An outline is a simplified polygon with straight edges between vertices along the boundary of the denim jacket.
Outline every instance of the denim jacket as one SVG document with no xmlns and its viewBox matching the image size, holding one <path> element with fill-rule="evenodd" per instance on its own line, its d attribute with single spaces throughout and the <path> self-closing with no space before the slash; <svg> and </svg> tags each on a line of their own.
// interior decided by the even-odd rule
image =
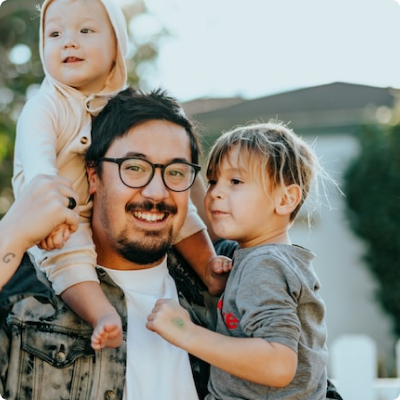
<svg viewBox="0 0 400 400">
<path fill-rule="evenodd" d="M 97 269 L 102 288 L 109 300 L 121 315 L 124 332 L 122 345 L 116 349 L 104 349 L 95 352 L 90 346 L 91 327 L 67 307 L 60 298 L 54 295 L 47 280 L 32 265 L 28 256 L 25 256 L 18 271 L 0 294 L 0 323 L 0 394 L 8 400 L 122 400 L 125 382 L 126 362 L 126 306 L 123 292 L 102 269 Z M 168 259 L 170 273 L 176 282 L 181 303 L 190 313 L 193 320 L 204 326 L 212 327 L 214 323 L 213 314 L 215 299 L 209 296 L 205 289 L 195 276 L 172 252 Z M 200 399 L 205 396 L 208 377 L 208 365 L 191 356 L 192 370 Z"/>
</svg>

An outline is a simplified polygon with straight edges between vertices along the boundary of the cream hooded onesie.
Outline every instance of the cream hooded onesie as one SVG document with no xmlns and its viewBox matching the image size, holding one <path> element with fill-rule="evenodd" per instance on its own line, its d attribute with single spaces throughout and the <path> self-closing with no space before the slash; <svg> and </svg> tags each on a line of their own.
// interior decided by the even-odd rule
<svg viewBox="0 0 400 400">
<path fill-rule="evenodd" d="M 79 194 L 80 222 L 78 230 L 72 235 L 63 248 L 48 252 L 35 247 L 29 250 L 38 265 L 52 283 L 55 291 L 58 295 L 69 287 L 84 281 L 99 281 L 95 270 L 96 262 L 96 253 L 92 238 L 90 223 L 91 207 L 84 158 L 91 141 L 91 118 L 99 113 L 110 98 L 125 87 L 127 78 L 125 59 L 127 54 L 127 31 L 125 18 L 120 8 L 114 0 L 99 0 L 105 8 L 115 32 L 118 47 L 116 63 L 108 78 L 104 89 L 99 93 L 94 93 L 88 96 L 71 87 L 56 81 L 48 72 L 44 64 L 43 45 L 44 16 L 47 8 L 53 0 L 45 0 L 42 6 L 40 26 L 40 38 L 39 49 L 45 76 L 38 93 L 28 100 L 18 120 L 17 127 L 14 160 L 14 175 L 12 181 L 15 197 L 17 198 L 26 184 L 35 176 L 39 174 L 60 175 L 71 180 L 75 191 Z M 206 228 L 193 205 L 190 203 L 188 216 L 176 242 Z"/>
</svg>

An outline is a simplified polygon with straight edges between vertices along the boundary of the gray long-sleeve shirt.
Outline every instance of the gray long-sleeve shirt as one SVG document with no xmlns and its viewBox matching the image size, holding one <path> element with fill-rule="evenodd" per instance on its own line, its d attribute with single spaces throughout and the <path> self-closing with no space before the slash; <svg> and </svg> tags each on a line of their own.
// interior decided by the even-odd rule
<svg viewBox="0 0 400 400">
<path fill-rule="evenodd" d="M 220 399 L 227 400 L 240 399 L 297 400 L 301 399 L 314 400 L 325 400 L 327 379 L 326 373 L 327 353 L 326 343 L 325 306 L 319 295 L 320 284 L 311 264 L 314 254 L 302 247 L 282 244 L 269 244 L 252 248 L 236 250 L 234 258 L 234 266 L 230 274 L 225 292 L 221 298 L 218 307 L 217 333 L 235 337 L 256 337 L 288 346 L 298 354 L 298 369 L 292 382 L 286 388 L 278 388 L 263 386 L 240 379 L 211 366 L 208 400 Z"/>
</svg>

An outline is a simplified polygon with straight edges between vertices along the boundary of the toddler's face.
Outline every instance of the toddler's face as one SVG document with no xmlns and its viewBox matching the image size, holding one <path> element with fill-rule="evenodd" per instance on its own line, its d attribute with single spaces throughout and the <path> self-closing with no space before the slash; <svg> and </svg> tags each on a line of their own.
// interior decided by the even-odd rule
<svg viewBox="0 0 400 400">
<path fill-rule="evenodd" d="M 217 176 L 211 177 L 205 199 L 205 210 L 215 233 L 220 237 L 237 241 L 241 247 L 250 247 L 269 241 L 274 238 L 278 223 L 275 212 L 275 199 L 273 195 L 268 195 L 260 183 L 260 179 L 251 172 L 249 155 L 240 153 L 234 146 L 223 158 L 219 166 Z M 266 185 L 270 189 L 269 179 Z"/>
<path fill-rule="evenodd" d="M 43 31 L 44 55 L 44 64 L 49 74 L 57 81 L 77 89 L 86 95 L 99 92 L 103 89 L 116 60 L 116 41 L 114 31 L 103 4 L 98 0 L 53 0 L 45 10 Z"/>
</svg>

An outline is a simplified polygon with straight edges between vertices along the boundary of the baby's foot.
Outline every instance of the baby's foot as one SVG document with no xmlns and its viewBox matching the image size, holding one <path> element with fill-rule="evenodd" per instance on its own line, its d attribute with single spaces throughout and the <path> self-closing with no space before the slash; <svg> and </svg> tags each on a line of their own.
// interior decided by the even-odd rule
<svg viewBox="0 0 400 400">
<path fill-rule="evenodd" d="M 92 348 L 95 350 L 98 350 L 105 347 L 114 348 L 118 347 L 122 341 L 122 325 L 120 316 L 115 312 L 110 312 L 105 314 L 99 318 L 92 334 L 91 341 Z"/>
</svg>

